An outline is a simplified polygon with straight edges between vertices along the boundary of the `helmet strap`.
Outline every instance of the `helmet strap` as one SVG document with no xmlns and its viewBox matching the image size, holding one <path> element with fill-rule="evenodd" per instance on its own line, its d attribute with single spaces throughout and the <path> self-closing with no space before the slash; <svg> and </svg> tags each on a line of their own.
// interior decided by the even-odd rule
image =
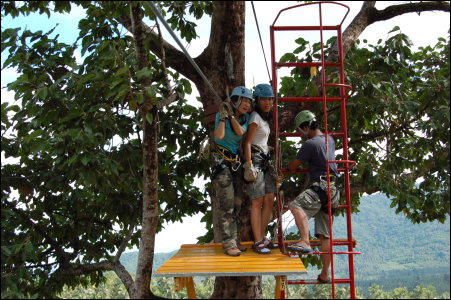
<svg viewBox="0 0 451 300">
<path fill-rule="evenodd" d="M 232 101 L 232 105 L 237 111 L 241 103 L 241 98 L 243 97 L 239 96 L 237 101 L 235 103 L 233 102 Z"/>
<path fill-rule="evenodd" d="M 299 130 L 307 137 L 308 137 L 308 132 L 309 130 L 305 131 L 301 128 L 299 126 Z M 310 127 L 310 126 L 313 120 L 310 120 L 308 126 L 310 130 Z"/>
</svg>

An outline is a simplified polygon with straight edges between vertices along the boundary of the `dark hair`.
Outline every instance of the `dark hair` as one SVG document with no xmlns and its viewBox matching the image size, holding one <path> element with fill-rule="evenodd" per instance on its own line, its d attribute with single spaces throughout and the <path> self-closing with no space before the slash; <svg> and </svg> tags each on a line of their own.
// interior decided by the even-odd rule
<svg viewBox="0 0 451 300">
<path fill-rule="evenodd" d="M 269 123 L 271 122 L 273 118 L 273 114 L 272 111 L 271 111 L 267 113 L 263 112 L 260 108 L 258 104 L 259 102 L 259 97 L 255 97 L 255 106 L 254 111 L 256 111 L 261 117 L 261 118 Z"/>
<path fill-rule="evenodd" d="M 308 126 L 310 130 L 316 130 L 320 128 L 319 123 L 316 121 L 312 121 L 309 126 L 309 122 L 304 122 L 298 126 L 300 127 L 298 128 L 302 128 L 301 129 L 305 127 L 306 126 Z"/>
</svg>

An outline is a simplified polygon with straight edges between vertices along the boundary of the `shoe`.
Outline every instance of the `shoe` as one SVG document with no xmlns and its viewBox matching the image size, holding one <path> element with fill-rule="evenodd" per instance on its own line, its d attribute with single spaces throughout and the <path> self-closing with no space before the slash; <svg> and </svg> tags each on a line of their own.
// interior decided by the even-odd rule
<svg viewBox="0 0 451 300">
<path fill-rule="evenodd" d="M 246 247 L 240 244 L 238 244 L 237 247 L 241 252 L 244 252 L 248 249 Z"/>
<path fill-rule="evenodd" d="M 289 250 L 306 254 L 313 252 L 313 250 L 312 249 L 300 244 L 295 243 L 295 244 L 290 245 L 286 248 Z"/>
<path fill-rule="evenodd" d="M 241 251 L 238 248 L 234 247 L 235 248 L 230 248 L 224 251 L 224 253 L 230 256 L 239 256 L 241 255 Z"/>
<path fill-rule="evenodd" d="M 330 279 L 324 280 L 322 279 L 320 275 L 319 274 L 317 280 L 322 283 L 325 284 L 331 283 L 331 280 Z"/>
<path fill-rule="evenodd" d="M 270 254 L 271 252 L 266 246 L 265 248 L 264 242 L 262 239 L 261 241 L 254 243 L 252 247 L 254 251 L 255 252 L 259 254 Z"/>
</svg>

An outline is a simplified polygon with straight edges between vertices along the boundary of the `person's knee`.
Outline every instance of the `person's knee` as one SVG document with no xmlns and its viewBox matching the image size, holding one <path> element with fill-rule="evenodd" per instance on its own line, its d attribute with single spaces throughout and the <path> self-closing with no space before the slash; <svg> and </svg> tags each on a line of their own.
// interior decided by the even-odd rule
<svg viewBox="0 0 451 300">
<path fill-rule="evenodd" d="M 272 207 L 274 202 L 274 196 L 268 195 L 269 194 L 265 195 L 264 199 L 263 202 L 264 200 L 264 205 L 267 207 Z"/>
<path fill-rule="evenodd" d="M 262 208 L 264 200 L 264 198 L 262 197 L 260 198 L 252 199 L 252 207 L 258 208 Z"/>
<path fill-rule="evenodd" d="M 307 220 L 308 222 L 308 217 L 306 213 L 300 208 L 295 207 L 291 206 L 289 206 L 291 212 L 295 218 L 296 219 Z"/>
</svg>

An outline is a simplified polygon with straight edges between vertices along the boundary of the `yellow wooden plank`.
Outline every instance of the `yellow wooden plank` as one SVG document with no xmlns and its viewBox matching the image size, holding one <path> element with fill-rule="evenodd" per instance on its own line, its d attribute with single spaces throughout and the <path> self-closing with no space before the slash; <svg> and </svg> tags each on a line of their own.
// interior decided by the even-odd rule
<svg viewBox="0 0 451 300">
<path fill-rule="evenodd" d="M 279 249 L 274 249 L 271 254 L 264 255 L 260 255 L 250 250 L 252 242 L 242 243 L 250 249 L 245 252 L 243 252 L 241 256 L 235 257 L 228 256 L 224 254 L 220 243 L 212 244 L 198 244 L 182 245 L 181 249 L 170 259 L 157 270 L 156 274 L 175 276 L 181 273 L 183 277 L 191 274 L 208 276 L 210 274 L 217 276 L 221 273 L 226 273 L 230 277 L 232 273 L 239 277 L 240 274 L 259 273 L 283 275 L 285 273 L 305 273 L 306 269 L 299 258 L 290 257 L 280 253 Z"/>
</svg>

